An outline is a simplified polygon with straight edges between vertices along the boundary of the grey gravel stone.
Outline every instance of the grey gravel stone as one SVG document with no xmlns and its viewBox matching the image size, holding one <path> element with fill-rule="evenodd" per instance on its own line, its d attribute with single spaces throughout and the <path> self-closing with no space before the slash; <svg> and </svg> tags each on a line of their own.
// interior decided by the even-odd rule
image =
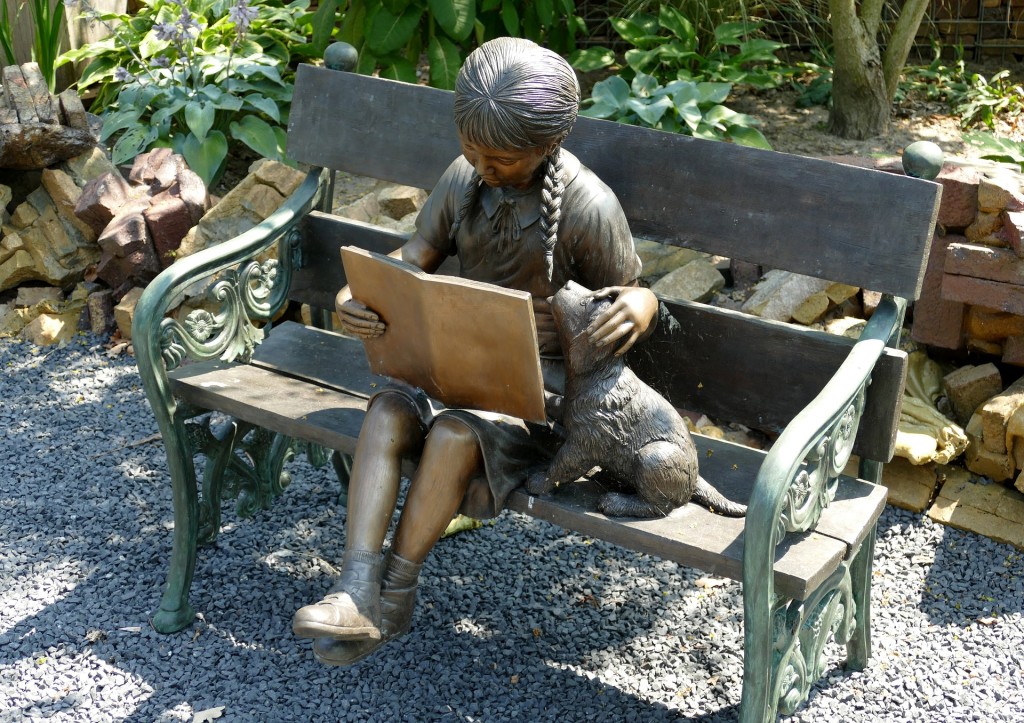
<svg viewBox="0 0 1024 723">
<path fill-rule="evenodd" d="M 98 337 L 81 336 L 64 349 L 39 349 L 24 343 L 0 339 L 0 546 L 0 721 L 191 721 L 197 712 L 224 707 L 221 721 L 730 721 L 736 718 L 742 679 L 742 600 L 738 583 L 696 584 L 713 576 L 572 534 L 509 512 L 478 530 L 441 542 L 425 566 L 412 632 L 349 670 L 317 665 L 307 643 L 291 636 L 290 615 L 329 587 L 344 546 L 345 510 L 336 506 L 337 485 L 328 472 L 297 460 L 290 468 L 294 483 L 269 511 L 241 521 L 227 502 L 218 546 L 200 550 L 191 600 L 201 615 L 182 633 L 160 636 L 148 624 L 164 586 L 173 519 L 163 446 L 143 441 L 157 432 L 131 356 L 108 358 Z M 827 674 L 791 721 L 1024 721 L 1024 555 L 1008 546 L 932 523 L 922 516 L 888 508 L 881 517 L 873 594 L 873 660 L 863 673 L 843 670 L 844 650 L 832 643 L 826 648 Z"/>
</svg>

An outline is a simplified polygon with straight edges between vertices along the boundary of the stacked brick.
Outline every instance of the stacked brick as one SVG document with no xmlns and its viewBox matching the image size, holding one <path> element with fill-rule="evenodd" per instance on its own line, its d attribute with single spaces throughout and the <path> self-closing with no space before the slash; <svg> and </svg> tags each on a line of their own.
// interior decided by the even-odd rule
<svg viewBox="0 0 1024 723">
<path fill-rule="evenodd" d="M 1024 198 L 1024 180 L 1020 175 L 1004 169 L 988 169 L 957 166 L 945 169 L 938 179 L 944 186 L 937 233 L 934 238 L 921 296 L 915 306 L 912 336 L 918 342 L 949 350 L 972 350 L 1000 358 L 1005 363 L 1024 367 Z"/>
<path fill-rule="evenodd" d="M 936 32 L 943 45 L 951 48 L 960 45 L 966 50 L 978 49 L 983 56 L 1005 56 L 1007 52 L 1019 54 L 1024 52 L 1024 0 L 934 0 L 928 14 L 933 23 L 923 22 L 917 36 L 922 40 Z"/>
</svg>

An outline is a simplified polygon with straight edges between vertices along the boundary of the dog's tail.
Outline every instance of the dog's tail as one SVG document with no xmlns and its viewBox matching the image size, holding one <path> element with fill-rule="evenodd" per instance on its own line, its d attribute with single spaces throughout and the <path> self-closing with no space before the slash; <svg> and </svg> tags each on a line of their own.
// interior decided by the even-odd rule
<svg viewBox="0 0 1024 723">
<path fill-rule="evenodd" d="M 741 517 L 745 515 L 747 510 L 746 506 L 728 499 L 702 477 L 698 477 L 696 488 L 693 495 L 694 499 L 708 508 L 713 512 L 732 517 Z"/>
</svg>

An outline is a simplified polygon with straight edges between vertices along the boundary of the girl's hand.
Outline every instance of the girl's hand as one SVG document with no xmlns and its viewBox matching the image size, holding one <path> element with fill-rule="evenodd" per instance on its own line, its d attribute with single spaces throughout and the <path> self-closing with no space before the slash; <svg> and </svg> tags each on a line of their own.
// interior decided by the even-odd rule
<svg viewBox="0 0 1024 723">
<path fill-rule="evenodd" d="M 532 299 L 538 338 L 538 346 L 541 353 L 558 351 L 559 347 L 556 327 L 550 303 L 547 299 L 535 297 Z"/>
<path fill-rule="evenodd" d="M 624 354 L 641 338 L 645 338 L 658 311 L 658 299 L 648 288 L 633 286 L 614 286 L 600 289 L 594 292 L 594 298 L 608 297 L 613 300 L 612 305 L 598 316 L 587 329 L 591 343 L 598 347 L 618 342 L 622 340 L 615 352 L 616 356 Z"/>
<path fill-rule="evenodd" d="M 380 319 L 378 314 L 361 303 L 351 298 L 347 285 L 339 293 L 336 298 L 336 308 L 343 331 L 361 339 L 369 339 L 378 337 L 384 333 L 386 326 Z"/>
</svg>

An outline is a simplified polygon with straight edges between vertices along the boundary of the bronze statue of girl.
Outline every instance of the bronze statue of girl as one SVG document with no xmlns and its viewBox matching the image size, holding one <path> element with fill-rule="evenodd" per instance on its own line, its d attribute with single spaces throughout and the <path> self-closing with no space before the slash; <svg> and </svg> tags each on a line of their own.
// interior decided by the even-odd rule
<svg viewBox="0 0 1024 723">
<path fill-rule="evenodd" d="M 458 255 L 462 277 L 532 293 L 550 421 L 546 426 L 470 410 L 440 409 L 420 391 L 397 383 L 372 397 L 356 448 L 349 489 L 346 543 L 340 577 L 322 601 L 297 610 L 292 624 L 295 635 L 314 638 L 314 655 L 326 664 L 349 665 L 365 657 L 388 640 L 404 634 L 410 626 L 421 565 L 457 511 L 478 518 L 497 516 L 509 492 L 524 482 L 529 468 L 550 458 L 558 444 L 559 403 L 564 387 L 564 366 L 547 298 L 570 279 L 615 300 L 588 330 L 591 344 L 615 344 L 622 354 L 651 332 L 659 303 L 650 291 L 635 285 L 641 269 L 623 211 L 611 190 L 560 145 L 576 121 L 581 93 L 573 68 L 558 55 L 524 39 L 501 38 L 485 43 L 470 55 L 456 79 L 454 118 L 463 152 L 449 167 L 431 193 L 416 222 L 416 231 L 398 252 L 403 260 L 432 273 L 448 255 Z M 365 339 L 384 333 L 384 323 L 344 288 L 335 300 L 344 330 Z M 381 552 L 397 501 L 402 458 L 419 458 L 389 551 Z"/>
</svg>

